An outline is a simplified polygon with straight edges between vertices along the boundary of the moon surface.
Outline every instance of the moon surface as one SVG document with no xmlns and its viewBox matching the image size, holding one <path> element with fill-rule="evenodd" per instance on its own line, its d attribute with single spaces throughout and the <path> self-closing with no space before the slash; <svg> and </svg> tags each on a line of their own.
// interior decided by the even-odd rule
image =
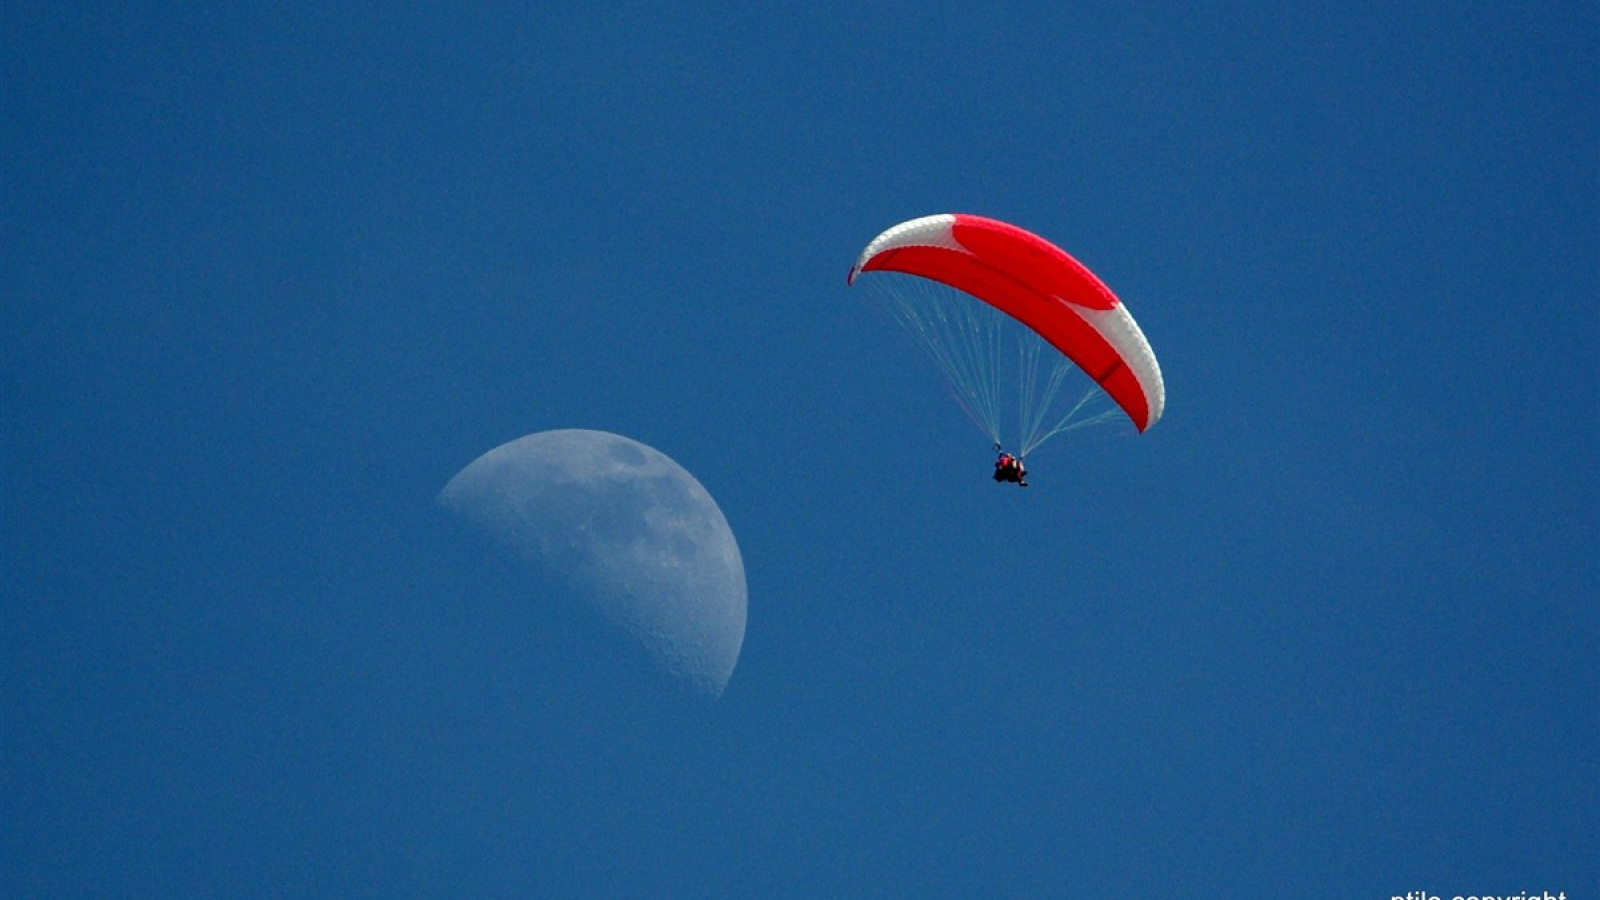
<svg viewBox="0 0 1600 900">
<path fill-rule="evenodd" d="M 537 569 L 567 583 L 582 601 L 642 644 L 654 662 L 701 693 L 721 695 L 737 662 L 746 628 L 747 590 L 741 555 L 727 520 L 709 493 L 688 471 L 654 448 L 622 436 L 600 431 L 571 429 L 534 433 L 490 450 L 453 476 L 438 497 L 440 504 Z"/>
</svg>

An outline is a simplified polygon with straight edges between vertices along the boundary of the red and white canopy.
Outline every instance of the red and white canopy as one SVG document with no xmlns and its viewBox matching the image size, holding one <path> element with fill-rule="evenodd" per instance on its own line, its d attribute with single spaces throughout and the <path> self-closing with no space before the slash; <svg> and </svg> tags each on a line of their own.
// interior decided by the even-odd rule
<svg viewBox="0 0 1600 900">
<path fill-rule="evenodd" d="M 991 305 L 1026 325 L 1084 370 L 1124 410 L 1141 432 L 1155 424 L 1164 409 L 1165 394 L 1161 371 L 1149 343 L 1127 309 L 1101 280 L 1067 253 L 1037 235 L 1004 222 L 967 214 L 941 214 L 916 219 L 891 227 L 869 243 L 850 272 L 849 281 L 866 271 L 897 271 L 945 283 Z"/>
</svg>

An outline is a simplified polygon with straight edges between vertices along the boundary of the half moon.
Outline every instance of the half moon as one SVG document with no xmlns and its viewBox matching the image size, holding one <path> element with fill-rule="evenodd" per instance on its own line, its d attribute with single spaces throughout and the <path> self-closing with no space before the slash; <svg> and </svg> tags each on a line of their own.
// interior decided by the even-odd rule
<svg viewBox="0 0 1600 900">
<path fill-rule="evenodd" d="M 707 491 L 688 471 L 654 448 L 622 436 L 600 431 L 572 429 L 535 433 L 497 447 L 475 460 L 450 480 L 438 497 L 440 504 L 531 565 L 566 582 L 587 605 L 643 644 L 654 662 L 704 694 L 720 696 L 737 662 L 746 627 L 747 590 L 741 555 L 725 516 Z"/>
</svg>

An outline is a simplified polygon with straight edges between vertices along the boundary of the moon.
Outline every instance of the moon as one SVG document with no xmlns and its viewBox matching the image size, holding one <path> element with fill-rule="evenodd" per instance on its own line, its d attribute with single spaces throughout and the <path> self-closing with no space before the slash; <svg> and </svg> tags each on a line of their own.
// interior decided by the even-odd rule
<svg viewBox="0 0 1600 900">
<path fill-rule="evenodd" d="M 490 450 L 456 474 L 437 497 L 441 505 L 532 566 L 567 583 L 582 602 L 643 645 L 652 661 L 699 692 L 715 697 L 722 694 L 738 660 L 746 628 L 747 588 L 741 554 L 724 514 L 700 482 L 667 455 L 633 439 L 601 431 L 568 429 L 533 433 Z"/>
</svg>

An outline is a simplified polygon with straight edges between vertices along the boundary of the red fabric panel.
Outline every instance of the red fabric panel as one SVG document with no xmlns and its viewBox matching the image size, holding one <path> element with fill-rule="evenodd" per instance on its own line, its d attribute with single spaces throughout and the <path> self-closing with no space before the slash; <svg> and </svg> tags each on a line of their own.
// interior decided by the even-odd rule
<svg viewBox="0 0 1600 900">
<path fill-rule="evenodd" d="M 1010 224 L 991 219 L 964 214 L 956 214 L 951 235 L 971 253 L 997 269 L 1016 273 L 1046 296 L 1054 296 L 1091 309 L 1112 309 L 1119 303 L 1113 292 L 1089 270 L 1064 251 L 1040 237 Z"/>
</svg>

